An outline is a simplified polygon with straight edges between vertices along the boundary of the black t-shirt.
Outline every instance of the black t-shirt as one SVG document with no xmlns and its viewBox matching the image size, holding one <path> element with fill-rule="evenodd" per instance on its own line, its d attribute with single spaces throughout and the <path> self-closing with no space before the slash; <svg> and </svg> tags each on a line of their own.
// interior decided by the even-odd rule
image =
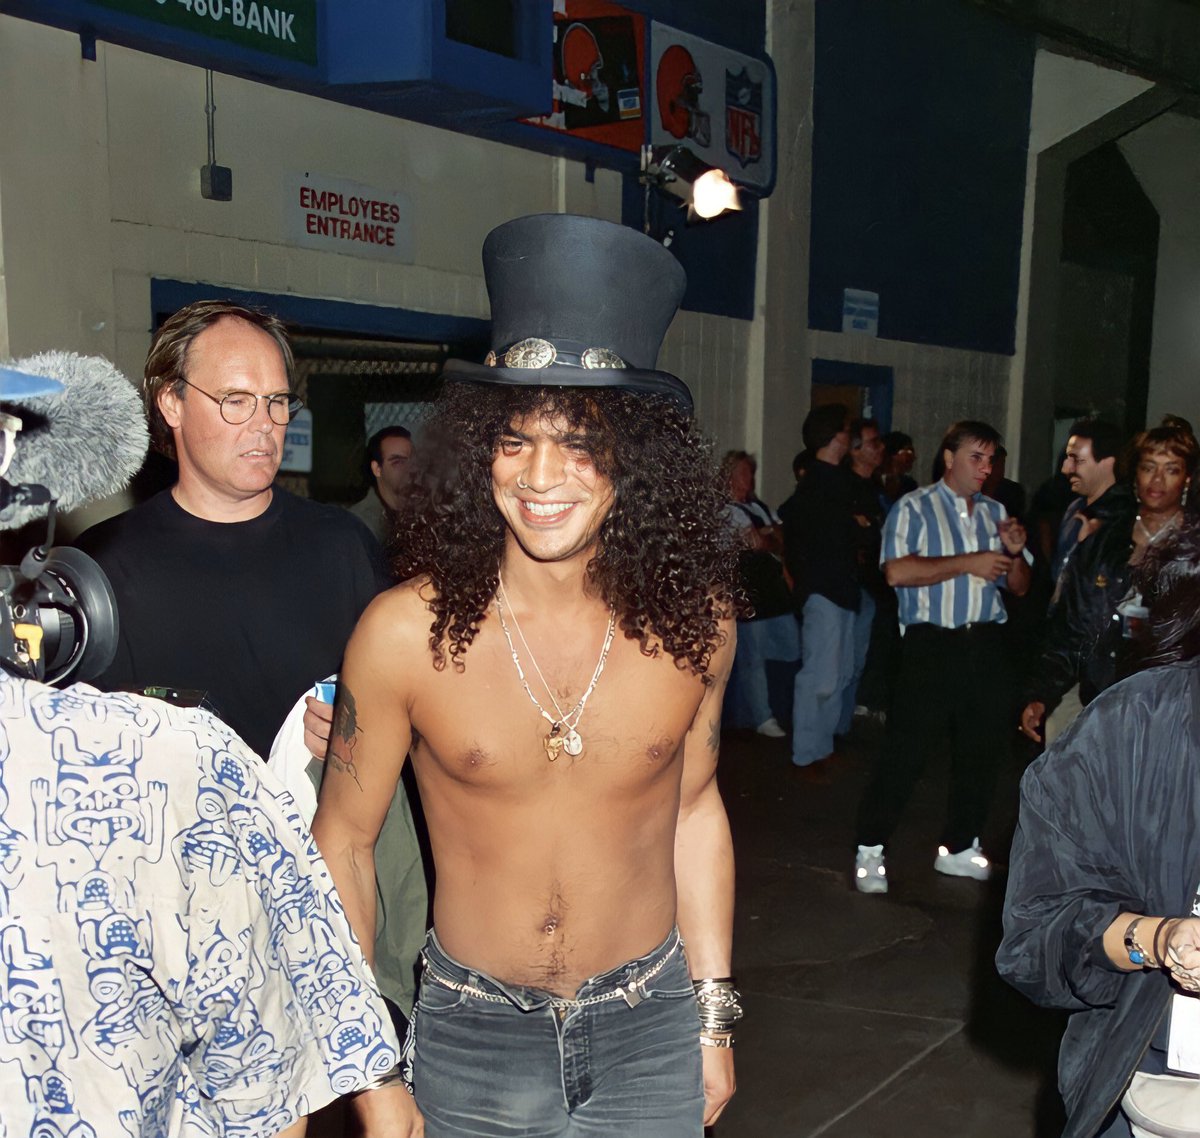
<svg viewBox="0 0 1200 1138">
<path fill-rule="evenodd" d="M 264 758 L 289 709 L 312 683 L 337 670 L 356 620 L 374 595 L 391 582 L 378 544 L 363 524 L 342 508 L 301 499 L 276 487 L 266 512 L 246 522 L 215 523 L 188 514 L 166 490 L 126 513 L 91 527 L 77 545 L 99 562 L 111 582 L 117 602 L 121 632 L 115 661 L 95 684 L 105 690 L 156 685 L 206 692 L 212 708 Z"/>
</svg>

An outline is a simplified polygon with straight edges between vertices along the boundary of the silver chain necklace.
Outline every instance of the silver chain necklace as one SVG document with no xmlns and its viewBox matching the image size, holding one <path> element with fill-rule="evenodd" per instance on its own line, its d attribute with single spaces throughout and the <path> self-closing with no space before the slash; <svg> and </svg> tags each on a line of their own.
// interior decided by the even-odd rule
<svg viewBox="0 0 1200 1138">
<path fill-rule="evenodd" d="M 546 680 L 522 631 L 514 610 L 505 592 L 502 579 L 498 577 L 498 590 L 495 601 L 499 622 L 523 689 L 542 717 L 550 723 L 550 730 L 543 742 L 549 761 L 554 762 L 564 750 L 572 758 L 581 755 L 583 748 L 583 739 L 577 729 L 586 705 L 604 669 L 616 628 L 615 609 L 611 609 L 607 631 L 591 681 L 579 700 L 569 712 L 563 712 Z M 551 716 L 532 693 L 503 614 L 505 605 L 509 609 L 514 625 L 536 673 L 553 705 L 558 717 Z"/>
<path fill-rule="evenodd" d="M 1146 538 L 1146 544 L 1154 544 L 1157 540 L 1174 527 L 1182 511 L 1178 510 L 1164 523 L 1156 530 L 1151 532 L 1144 522 L 1140 513 L 1135 517 L 1136 524 Z"/>
</svg>

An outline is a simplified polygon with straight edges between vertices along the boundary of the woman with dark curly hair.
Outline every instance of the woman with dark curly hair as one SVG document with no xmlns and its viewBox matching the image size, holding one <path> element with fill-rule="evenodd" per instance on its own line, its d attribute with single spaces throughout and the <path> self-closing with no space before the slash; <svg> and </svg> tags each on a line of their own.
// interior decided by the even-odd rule
<svg viewBox="0 0 1200 1138">
<path fill-rule="evenodd" d="M 588 218 L 551 215 L 511 221 L 490 234 L 483 250 L 494 342 L 485 365 L 450 361 L 446 388 L 420 448 L 426 457 L 398 526 L 400 584 L 367 609 L 347 650 L 314 832 L 362 945 L 374 944 L 375 839 L 409 750 L 428 824 L 436 871 L 434 918 L 409 1040 L 411 1085 L 428 1137 L 528 1133 L 635 1138 L 698 1138 L 733 1094 L 732 1031 L 742 1012 L 730 973 L 733 861 L 728 825 L 715 778 L 722 696 L 735 649 L 736 553 L 723 516 L 724 494 L 708 449 L 691 422 L 691 395 L 678 379 L 654 369 L 659 345 L 683 292 L 683 271 L 668 250 L 633 230 Z"/>
</svg>

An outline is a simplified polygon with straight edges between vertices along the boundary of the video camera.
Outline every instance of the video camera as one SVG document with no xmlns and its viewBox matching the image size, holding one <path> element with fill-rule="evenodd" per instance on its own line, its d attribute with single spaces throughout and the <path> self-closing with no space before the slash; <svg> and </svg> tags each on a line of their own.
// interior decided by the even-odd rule
<svg viewBox="0 0 1200 1138">
<path fill-rule="evenodd" d="M 147 448 L 147 435 L 140 400 L 134 387 L 104 359 L 52 351 L 0 368 L 0 429 L 4 450 L 0 458 L 0 530 L 12 530 L 45 516 L 45 538 L 26 552 L 18 565 L 0 565 L 0 667 L 18 676 L 50 683 L 93 679 L 107 669 L 116 652 L 118 628 L 117 606 L 109 582 L 97 563 L 76 548 L 54 546 L 57 512 L 120 490 L 138 469 Z"/>
</svg>

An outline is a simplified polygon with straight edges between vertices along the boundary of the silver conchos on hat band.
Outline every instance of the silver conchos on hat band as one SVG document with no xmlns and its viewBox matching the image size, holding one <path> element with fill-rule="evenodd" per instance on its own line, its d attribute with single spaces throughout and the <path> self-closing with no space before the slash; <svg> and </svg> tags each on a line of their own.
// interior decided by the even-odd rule
<svg viewBox="0 0 1200 1138">
<path fill-rule="evenodd" d="M 522 340 L 509 347 L 504 354 L 504 365 L 510 368 L 539 369 L 552 365 L 557 356 L 557 352 L 553 344 L 543 339 L 534 337 Z"/>
<path fill-rule="evenodd" d="M 623 359 L 609 348 L 597 348 L 593 347 L 585 349 L 580 358 L 582 367 L 586 369 L 624 369 L 628 366 Z"/>
<path fill-rule="evenodd" d="M 487 354 L 484 360 L 484 364 L 489 367 L 496 367 L 498 362 L 497 354 L 494 350 L 490 350 Z"/>
</svg>

